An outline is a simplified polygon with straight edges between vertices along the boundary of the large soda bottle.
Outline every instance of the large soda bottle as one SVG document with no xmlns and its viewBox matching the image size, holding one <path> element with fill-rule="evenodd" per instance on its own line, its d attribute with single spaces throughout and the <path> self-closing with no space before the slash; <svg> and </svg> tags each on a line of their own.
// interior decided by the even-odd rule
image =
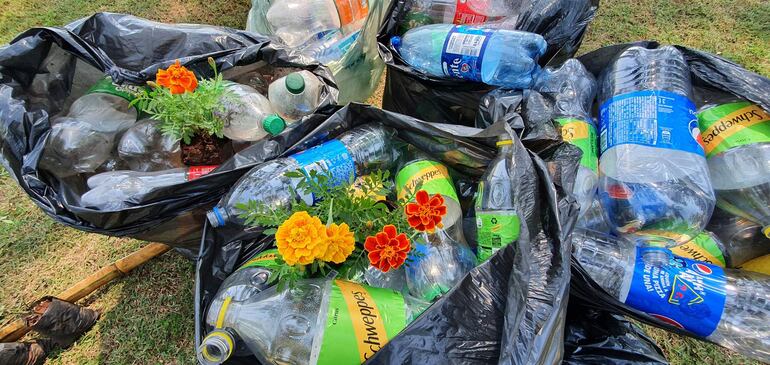
<svg viewBox="0 0 770 365">
<path fill-rule="evenodd" d="M 389 170 L 399 155 L 394 142 L 395 130 L 374 123 L 355 128 L 327 142 L 285 158 L 276 159 L 256 166 L 243 176 L 207 215 L 209 221 L 215 228 L 229 222 L 240 224 L 244 222 L 238 217 L 241 212 L 236 206 L 254 200 L 271 209 L 288 209 L 295 200 L 300 198 L 310 205 L 314 202 L 314 197 L 308 195 L 296 196 L 291 192 L 297 183 L 296 179 L 285 176 L 286 172 L 302 171 L 308 174 L 312 171 L 328 171 L 333 177 L 333 182 L 339 184 L 350 181 L 351 177 L 365 175 L 376 170 Z"/>
<path fill-rule="evenodd" d="M 559 68 L 546 67 L 536 81 L 533 89 L 554 99 L 554 119 L 560 127 L 563 140 L 578 147 L 583 153 L 578 169 L 573 192 L 580 206 L 580 216 L 584 215 L 590 208 L 596 194 L 598 181 L 598 144 L 595 124 L 591 115 L 591 111 L 597 88 L 596 81 L 592 74 L 587 71 L 581 62 L 576 59 L 569 59 Z"/>
<path fill-rule="evenodd" d="M 370 357 L 395 336 L 425 308 L 420 303 L 414 304 L 398 292 L 386 289 L 374 288 L 347 281 L 326 279 L 300 279 L 293 287 L 279 290 L 275 285 L 244 300 L 230 300 L 220 308 L 218 329 L 211 332 L 202 341 L 197 353 L 200 363 L 208 365 L 221 364 L 233 355 L 236 345 L 235 336 L 240 337 L 262 364 L 334 364 L 347 365 L 360 364 Z"/>
<path fill-rule="evenodd" d="M 692 95 L 689 69 L 682 54 L 674 47 L 666 46 L 656 49 L 631 47 L 620 53 L 603 74 L 600 96 L 600 138 L 601 144 L 599 193 L 608 221 L 615 231 L 622 234 L 633 234 L 647 238 L 641 241 L 648 245 L 672 246 L 684 242 L 676 242 L 644 232 L 650 228 L 680 232 L 690 237 L 704 228 L 713 210 L 715 200 L 702 147 L 698 142 L 698 132 Z"/>
<path fill-rule="evenodd" d="M 730 269 L 723 269 L 717 266 L 676 256 L 664 248 L 639 247 L 631 240 L 579 229 L 572 234 L 573 254 L 594 281 L 612 296 L 632 307 L 645 312 L 665 322 L 738 352 L 765 362 L 770 361 L 770 327 L 766 326 L 770 318 L 770 277 L 762 274 Z M 642 258 L 647 250 L 655 250 L 667 256 L 667 262 L 658 266 L 647 263 Z"/>
<path fill-rule="evenodd" d="M 224 122 L 223 135 L 234 141 L 245 142 L 251 142 L 260 140 L 270 135 L 276 135 L 282 132 L 285 127 L 285 121 L 275 114 L 269 100 L 256 90 L 249 86 L 232 82 L 227 82 L 225 87 L 232 92 L 233 99 L 227 99 L 223 100 L 224 113 L 216 113 Z"/>
<path fill-rule="evenodd" d="M 151 119 L 145 119 L 136 123 L 124 133 L 117 145 L 117 151 L 120 159 L 126 162 L 131 170 L 144 172 L 151 171 L 164 170 L 182 167 L 180 145 L 178 140 L 168 135 L 163 134 L 159 127 L 159 122 Z"/>
<path fill-rule="evenodd" d="M 312 114 L 319 106 L 321 102 L 321 93 L 323 86 L 322 82 L 315 75 L 308 71 L 304 71 L 295 72 L 280 78 L 271 83 L 268 88 L 268 97 L 273 109 L 281 118 L 290 123 L 300 119 L 304 116 Z"/>
<path fill-rule="evenodd" d="M 715 190 L 718 206 L 734 214 L 742 216 L 762 225 L 764 234 L 770 238 L 770 114 L 754 103 L 732 97 L 721 97 L 701 107 L 698 116 L 702 142 L 705 150 L 712 183 Z"/>
<path fill-rule="evenodd" d="M 415 27 L 434 23 L 457 24 L 480 24 L 500 20 L 505 17 L 515 15 L 521 4 L 521 0 L 413 0 L 409 11 L 403 19 L 401 28 L 406 31 Z"/>
<path fill-rule="evenodd" d="M 490 162 L 489 166 L 479 182 L 476 205 L 477 241 L 477 257 L 479 262 L 485 261 L 495 252 L 501 248 L 516 241 L 519 237 L 521 230 L 521 221 L 518 210 L 519 206 L 516 183 L 518 183 L 514 166 L 515 162 L 513 150 L 513 142 L 509 136 L 501 136 L 497 144 L 499 151 L 497 157 Z"/>
<path fill-rule="evenodd" d="M 750 260 L 770 253 L 770 240 L 762 232 L 762 227 L 747 219 L 733 215 L 721 209 L 716 208 L 707 227 L 708 230 L 715 233 L 724 244 L 727 255 L 727 267 L 738 267 Z"/>
<path fill-rule="evenodd" d="M 91 176 L 87 181 L 90 190 L 81 196 L 81 206 L 110 211 L 123 209 L 130 206 L 130 201 L 140 199 L 154 189 L 178 184 L 198 178 L 214 170 L 218 166 L 193 166 L 190 167 L 148 172 L 126 170 L 110 171 Z"/>
<path fill-rule="evenodd" d="M 92 87 L 87 93 L 76 100 L 71 106 L 67 115 L 53 120 L 51 130 L 40 162 L 42 167 L 58 176 L 68 176 L 80 173 L 94 172 L 111 158 L 116 137 L 131 127 L 137 119 L 137 111 L 130 104 L 133 97 L 126 87 L 120 87 L 113 84 L 110 78 L 104 78 Z"/>
<path fill-rule="evenodd" d="M 481 82 L 491 85 L 514 89 L 522 89 L 529 88 L 540 70 L 538 59 L 546 52 L 547 44 L 543 37 L 537 34 L 511 30 L 446 24 L 435 24 L 420 27 L 410 30 L 401 37 L 392 37 L 391 42 L 392 46 L 401 56 L 405 62 L 419 71 L 435 77 Z"/>
<path fill-rule="evenodd" d="M 265 15 L 268 24 L 273 33 L 287 46 L 294 48 L 321 38 L 328 33 L 337 31 L 344 35 L 350 34 L 360 29 L 369 11 L 368 0 L 276 0 L 271 2 L 270 6 Z"/>
<path fill-rule="evenodd" d="M 432 233 L 427 232 L 421 233 L 413 240 L 413 251 L 406 269 L 406 279 L 410 294 L 421 300 L 431 301 L 450 290 L 469 271 L 475 266 L 475 257 L 467 244 L 463 234 L 462 219 L 462 212 L 455 188 L 447 168 L 440 163 L 419 152 L 413 151 L 405 157 L 396 175 L 396 187 L 399 200 L 407 198 L 415 193 L 418 185 L 430 195 L 441 194 L 448 211 L 442 219 L 443 228 L 438 228 Z"/>
</svg>

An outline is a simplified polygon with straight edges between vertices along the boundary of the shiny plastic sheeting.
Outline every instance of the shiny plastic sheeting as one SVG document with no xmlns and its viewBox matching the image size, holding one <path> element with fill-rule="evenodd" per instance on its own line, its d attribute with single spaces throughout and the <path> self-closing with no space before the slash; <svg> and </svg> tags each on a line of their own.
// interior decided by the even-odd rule
<svg viewBox="0 0 770 365">
<path fill-rule="evenodd" d="M 401 113 L 431 122 L 473 125 L 480 98 L 495 88 L 481 83 L 437 79 L 421 73 L 408 65 L 401 58 L 390 46 L 390 40 L 399 30 L 399 25 L 407 14 L 411 6 L 411 0 L 393 0 L 390 11 L 381 28 L 377 39 L 381 56 L 387 66 L 387 72 L 382 104 L 384 109 Z M 593 18 L 599 6 L 599 0 L 524 0 L 520 6 L 521 14 L 512 14 L 502 23 L 496 26 L 541 34 L 548 43 L 547 53 L 540 59 L 541 64 L 562 62 L 575 54 L 581 43 L 586 28 Z"/>
<path fill-rule="evenodd" d="M 325 105 L 334 104 L 337 93 L 331 74 L 326 68 L 311 64 L 304 64 L 290 57 L 285 50 L 270 45 L 267 39 L 243 31 L 204 25 L 169 25 L 122 14 L 100 13 L 62 27 L 34 28 L 26 31 L 0 50 L 0 162 L 40 208 L 55 220 L 80 230 L 116 236 L 126 236 L 167 243 L 180 247 L 193 247 L 199 242 L 205 213 L 238 178 L 253 165 L 280 154 L 286 146 L 291 146 L 324 119 L 311 116 L 279 135 L 262 141 L 238 153 L 212 173 L 194 181 L 154 190 L 126 209 L 115 211 L 101 211 L 80 207 L 79 198 L 86 188 L 84 175 L 64 181 L 37 167 L 51 128 L 50 121 L 105 74 L 120 84 L 141 84 L 153 78 L 158 69 L 167 67 L 177 59 L 200 75 L 210 74 L 207 57 L 213 57 L 226 78 L 238 81 L 256 75 L 266 78 L 272 77 L 271 72 L 286 72 L 300 68 L 311 70 L 326 83 L 323 98 Z"/>
<path fill-rule="evenodd" d="M 467 274 L 452 290 L 442 297 L 378 352 L 366 364 L 444 364 L 448 363 L 555 364 L 561 362 L 563 330 L 569 282 L 569 244 L 564 240 L 568 233 L 564 228 L 573 226 L 577 210 L 574 200 L 562 194 L 563 189 L 555 187 L 549 172 L 549 164 L 523 145 L 502 119 L 483 130 L 460 126 L 428 123 L 406 116 L 359 104 L 351 104 L 332 115 L 314 131 L 283 154 L 287 154 L 337 135 L 354 126 L 370 122 L 379 122 L 398 130 L 401 139 L 418 147 L 460 173 L 455 178 L 457 187 L 473 186 L 496 154 L 494 144 L 499 133 L 511 133 L 517 147 L 516 158 L 530 159 L 532 164 L 516 164 L 517 168 L 527 168 L 535 179 L 522 188 L 522 194 L 534 194 L 539 205 L 526 221 L 536 227 L 533 234 L 522 234 L 517 244 L 507 246 Z M 206 332 L 205 311 L 223 280 L 246 260 L 272 243 L 267 237 L 228 228 L 214 230 L 207 226 L 201 245 L 196 275 L 196 345 Z M 226 364 L 256 364 L 255 358 L 234 358 Z M 562 161 L 562 165 L 577 169 L 578 155 Z M 461 196 L 472 199 L 473 193 L 461 188 Z"/>
</svg>

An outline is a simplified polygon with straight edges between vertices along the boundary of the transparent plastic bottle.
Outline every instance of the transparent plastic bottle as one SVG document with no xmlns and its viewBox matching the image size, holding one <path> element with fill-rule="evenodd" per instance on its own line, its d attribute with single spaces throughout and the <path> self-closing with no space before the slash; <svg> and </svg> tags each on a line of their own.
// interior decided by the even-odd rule
<svg viewBox="0 0 770 365">
<path fill-rule="evenodd" d="M 674 47 L 666 46 L 656 49 L 631 47 L 620 53 L 603 73 L 600 97 L 600 179 L 599 194 L 608 222 L 617 233 L 646 237 L 645 244 L 655 246 L 672 246 L 684 242 L 674 242 L 654 234 L 654 230 L 671 230 L 691 237 L 704 228 L 713 210 L 715 200 L 702 147 L 698 141 L 697 121 L 693 102 L 689 68 L 682 54 Z"/>
<path fill-rule="evenodd" d="M 153 171 L 177 168 L 182 166 L 181 157 L 181 151 L 179 141 L 172 137 L 163 134 L 159 127 L 159 122 L 151 119 L 144 119 L 135 124 L 125 132 L 118 143 L 117 150 L 120 159 L 126 162 L 131 170 L 138 171 Z"/>
<path fill-rule="evenodd" d="M 596 80 L 577 59 L 569 59 L 561 66 L 557 68 L 548 67 L 540 74 L 532 88 L 542 94 L 551 96 L 555 102 L 554 109 L 554 119 L 559 125 L 563 139 L 579 148 L 583 153 L 578 169 L 573 192 L 580 206 L 580 217 L 588 211 L 597 193 L 598 175 L 598 143 L 595 123 L 591 115 L 591 111 L 597 90 Z"/>
<path fill-rule="evenodd" d="M 269 100 L 254 89 L 249 86 L 228 81 L 225 87 L 233 93 L 233 100 L 227 99 L 223 102 L 225 113 L 216 113 L 224 122 L 223 136 L 235 141 L 258 141 L 270 135 L 275 135 L 281 133 L 285 127 L 285 123 L 283 119 L 276 115 Z"/>
<path fill-rule="evenodd" d="M 313 204 L 313 196 L 293 196 L 291 187 L 296 187 L 296 180 L 284 175 L 299 170 L 306 172 L 327 170 L 334 178 L 337 183 L 347 182 L 350 177 L 365 175 L 378 169 L 389 170 L 395 162 L 398 154 L 394 141 L 395 131 L 376 122 L 355 128 L 327 142 L 291 156 L 277 159 L 258 165 L 243 176 L 207 215 L 209 221 L 215 228 L 229 222 L 242 225 L 242 221 L 238 216 L 240 212 L 236 205 L 254 200 L 272 209 L 288 209 L 296 199 L 304 199 L 306 203 Z"/>
<path fill-rule="evenodd" d="M 392 269 L 387 272 L 384 272 L 372 266 L 368 266 L 364 272 L 364 279 L 368 285 L 374 287 L 391 289 L 403 293 L 408 293 L 408 289 L 406 279 L 405 267 L 403 265 L 397 269 Z"/>
<path fill-rule="evenodd" d="M 766 325 L 770 319 L 770 277 L 762 274 L 738 270 L 723 269 L 716 266 L 675 256 L 664 248 L 640 248 L 630 240 L 584 230 L 577 230 L 572 234 L 573 254 L 595 282 L 620 301 L 675 326 L 685 329 L 700 337 L 764 362 L 770 362 L 770 328 Z M 667 254 L 668 262 L 661 266 L 652 266 L 641 259 L 644 250 L 657 250 Z"/>
<path fill-rule="evenodd" d="M 318 40 L 307 45 L 301 49 L 301 53 L 309 56 L 317 60 L 323 64 L 328 64 L 332 62 L 339 61 L 345 54 L 355 43 L 361 34 L 361 31 L 357 31 L 344 37 L 339 30 L 325 35 Z"/>
<path fill-rule="evenodd" d="M 221 329 L 210 332 L 204 339 L 198 349 L 198 360 L 205 365 L 222 364 L 235 352 L 236 337 L 240 337 L 262 364 L 357 364 L 370 357 L 424 310 L 421 303 L 414 304 L 398 292 L 386 289 L 374 288 L 342 280 L 320 279 L 300 279 L 294 287 L 278 290 L 275 285 L 242 301 L 232 299 L 221 311 Z M 367 346 L 354 345 L 365 342 Z"/>
<path fill-rule="evenodd" d="M 269 85 L 268 92 L 268 97 L 275 112 L 288 123 L 301 119 L 304 116 L 312 114 L 319 106 L 321 102 L 321 95 L 323 84 L 315 75 L 308 71 L 304 71 L 295 72 L 276 80 Z"/>
<path fill-rule="evenodd" d="M 86 181 L 90 189 L 81 196 L 81 206 L 109 211 L 123 209 L 130 206 L 129 201 L 140 199 L 154 189 L 173 185 L 196 179 L 214 170 L 218 166 L 195 166 L 191 167 L 149 172 L 145 172 L 126 170 L 104 172 L 91 177 Z"/>
<path fill-rule="evenodd" d="M 413 241 L 413 251 L 406 269 L 406 278 L 410 294 L 421 300 L 432 301 L 452 288 L 469 271 L 476 265 L 475 256 L 468 246 L 463 234 L 461 207 L 453 183 L 446 167 L 440 163 L 418 152 L 414 152 L 403 159 L 395 179 L 398 198 L 403 199 L 415 193 L 415 188 L 421 184 L 421 190 L 425 190 L 429 195 L 442 194 L 448 212 L 442 219 L 443 228 L 438 228 L 432 233 L 420 233 Z"/>
<path fill-rule="evenodd" d="M 339 30 L 345 35 L 355 32 L 361 28 L 369 10 L 367 0 L 273 0 L 270 4 L 265 16 L 268 24 L 273 33 L 286 45 L 292 48 L 298 47 L 315 39 L 321 38 L 326 33 Z"/>
<path fill-rule="evenodd" d="M 546 52 L 547 44 L 543 37 L 537 34 L 511 30 L 446 24 L 434 24 L 420 27 L 410 30 L 401 37 L 393 37 L 390 44 L 401 56 L 406 63 L 423 73 L 439 78 L 460 79 L 513 89 L 525 89 L 530 87 L 533 79 L 541 71 L 537 60 Z"/>
<path fill-rule="evenodd" d="M 770 238 L 770 114 L 759 106 L 748 101 L 738 99 L 733 96 L 726 96 L 713 100 L 700 108 L 698 118 L 701 136 L 705 150 L 712 183 L 716 194 L 718 206 L 733 213 L 747 218 L 763 226 L 763 234 Z"/>
<path fill-rule="evenodd" d="M 110 78 L 105 78 L 92 87 L 87 93 L 73 102 L 69 109 L 67 116 L 90 124 L 94 130 L 110 134 L 118 134 L 126 130 L 132 126 L 137 119 L 137 110 L 129 104 L 133 98 L 129 93 L 113 84 Z"/>
<path fill-rule="evenodd" d="M 414 0 L 409 11 L 405 17 L 404 22 L 410 23 L 414 25 L 425 25 L 434 23 L 457 24 L 481 24 L 499 20 L 505 17 L 515 15 L 521 4 L 521 0 Z M 410 29 L 415 26 L 410 26 L 405 29 Z"/>
<path fill-rule="evenodd" d="M 476 206 L 477 240 L 477 257 L 479 262 L 485 261 L 495 252 L 501 248 L 516 241 L 519 237 L 521 230 L 521 220 L 519 216 L 515 181 L 513 142 L 509 136 L 501 136 L 497 144 L 499 152 L 496 158 L 491 161 L 479 184 Z"/>
<path fill-rule="evenodd" d="M 707 229 L 717 235 L 725 247 L 728 267 L 737 267 L 750 260 L 770 253 L 770 240 L 762 232 L 762 227 L 755 223 L 747 219 L 733 215 L 721 209 L 716 208 L 708 225 Z"/>
</svg>

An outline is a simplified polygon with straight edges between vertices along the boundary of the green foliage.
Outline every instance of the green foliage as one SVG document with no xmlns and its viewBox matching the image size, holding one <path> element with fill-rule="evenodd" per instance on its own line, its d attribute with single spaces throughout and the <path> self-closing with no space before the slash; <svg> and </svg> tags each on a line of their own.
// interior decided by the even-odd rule
<svg viewBox="0 0 770 365">
<path fill-rule="evenodd" d="M 223 138 L 224 121 L 219 115 L 227 114 L 225 104 L 240 102 L 231 91 L 227 89 L 221 73 L 218 73 L 214 61 L 210 59 L 210 64 L 214 72 L 214 78 L 200 80 L 194 92 L 186 92 L 182 94 L 172 94 L 170 89 L 151 83 L 152 91 L 144 90 L 138 93 L 136 99 L 131 103 L 151 115 L 151 119 L 160 120 L 160 129 L 164 134 L 189 144 L 193 136 L 202 133 Z"/>
</svg>

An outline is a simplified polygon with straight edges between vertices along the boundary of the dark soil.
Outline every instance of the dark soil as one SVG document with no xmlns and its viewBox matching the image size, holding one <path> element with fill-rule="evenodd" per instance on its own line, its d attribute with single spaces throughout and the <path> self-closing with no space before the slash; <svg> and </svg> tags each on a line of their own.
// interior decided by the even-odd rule
<svg viewBox="0 0 770 365">
<path fill-rule="evenodd" d="M 193 137 L 190 144 L 185 144 L 183 141 L 181 145 L 182 161 L 186 166 L 214 165 L 218 165 L 226 161 L 233 154 L 232 150 L 232 146 L 229 140 L 209 135 L 199 134 Z"/>
</svg>

